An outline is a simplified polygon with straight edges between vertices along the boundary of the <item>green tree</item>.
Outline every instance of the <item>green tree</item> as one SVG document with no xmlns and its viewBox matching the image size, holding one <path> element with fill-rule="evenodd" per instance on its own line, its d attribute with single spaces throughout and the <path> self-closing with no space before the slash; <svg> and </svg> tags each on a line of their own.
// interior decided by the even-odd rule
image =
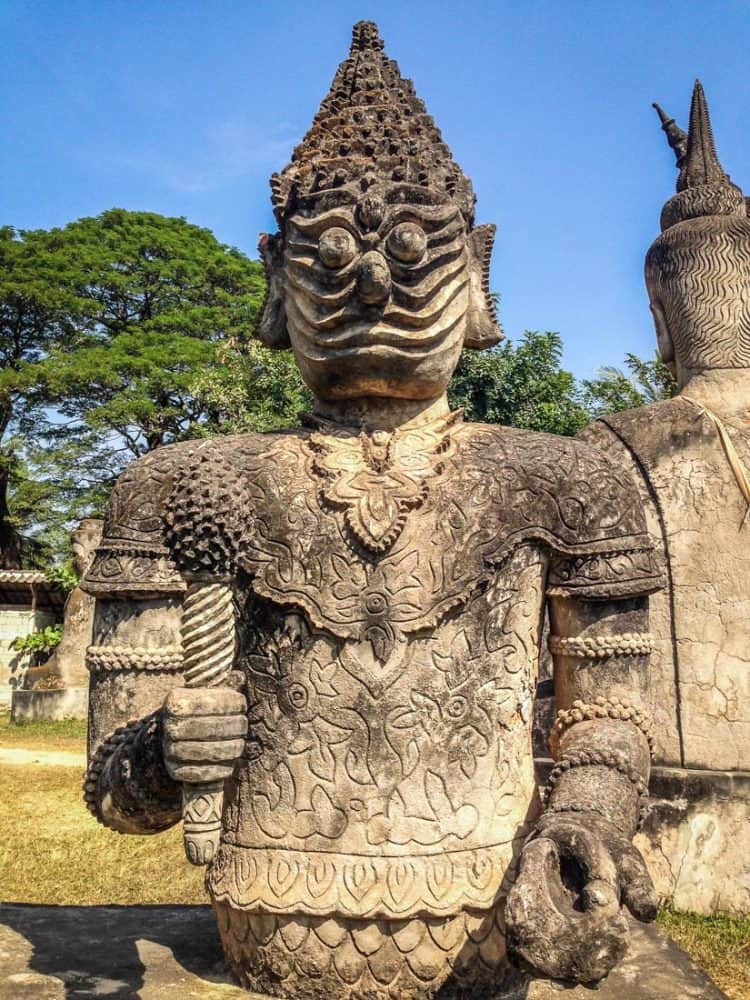
<svg viewBox="0 0 750 1000">
<path fill-rule="evenodd" d="M 272 431 L 295 425 L 301 412 L 309 409 L 312 401 L 309 391 L 304 384 L 291 351 L 272 351 L 252 339 L 246 342 L 226 344 L 219 353 L 217 364 L 203 371 L 194 382 L 194 390 L 206 411 L 206 422 L 202 429 L 206 434 L 234 434 Z"/>
<path fill-rule="evenodd" d="M 666 365 L 657 353 L 653 359 L 647 361 L 629 352 L 625 358 L 626 372 L 614 367 L 605 367 L 600 369 L 595 379 L 583 380 L 580 396 L 582 402 L 593 419 L 612 413 L 638 407 L 673 397 L 678 391 L 677 383 Z"/>
<path fill-rule="evenodd" d="M 38 547 L 27 533 L 38 492 L 24 459 L 24 422 L 34 386 L 32 371 L 50 350 L 70 343 L 75 331 L 70 321 L 75 314 L 75 301 L 68 293 L 66 283 L 70 276 L 44 231 L 19 231 L 8 226 L 0 228 L 0 567 L 11 568 L 37 561 L 40 555 Z"/>
<path fill-rule="evenodd" d="M 95 218 L 85 218 L 44 234 L 44 250 L 58 265 L 39 280 L 58 297 L 67 340 L 53 337 L 45 324 L 41 327 L 49 342 L 24 368 L 29 398 L 18 424 L 28 443 L 25 452 L 39 518 L 54 547 L 71 520 L 101 509 L 115 477 L 131 460 L 161 445 L 202 434 L 210 420 L 222 425 L 216 406 L 200 388 L 205 373 L 221 366 L 228 351 L 242 352 L 263 300 L 265 285 L 261 264 L 218 242 L 211 232 L 177 218 L 113 209 Z"/>
<path fill-rule="evenodd" d="M 576 381 L 573 375 L 561 368 L 562 342 L 558 333 L 527 331 L 519 343 L 504 342 L 497 347 L 485 352 L 464 351 L 449 389 L 449 399 L 453 407 L 463 407 L 467 420 L 500 424 L 572 436 L 589 421 L 588 413 L 578 398 Z"/>
</svg>

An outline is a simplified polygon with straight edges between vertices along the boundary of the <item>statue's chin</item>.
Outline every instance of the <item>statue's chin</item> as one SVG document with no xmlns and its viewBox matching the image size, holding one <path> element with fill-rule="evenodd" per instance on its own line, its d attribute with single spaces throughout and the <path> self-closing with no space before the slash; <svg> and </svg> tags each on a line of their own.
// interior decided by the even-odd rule
<svg viewBox="0 0 750 1000">
<path fill-rule="evenodd" d="M 304 381 L 318 398 L 329 400 L 351 399 L 365 397 L 380 397 L 417 400 L 433 399 L 444 393 L 460 356 L 462 344 L 458 342 L 439 349 L 423 353 L 412 353 L 376 345 L 349 352 L 333 352 L 325 357 L 311 358 L 295 352 Z"/>
</svg>

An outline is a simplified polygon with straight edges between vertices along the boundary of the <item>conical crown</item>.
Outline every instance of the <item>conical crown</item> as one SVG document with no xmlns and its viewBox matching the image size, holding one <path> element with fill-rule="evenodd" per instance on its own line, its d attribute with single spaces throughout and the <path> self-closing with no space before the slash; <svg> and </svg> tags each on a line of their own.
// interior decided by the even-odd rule
<svg viewBox="0 0 750 1000">
<path fill-rule="evenodd" d="M 294 151 L 291 164 L 271 178 L 272 200 L 280 223 L 296 203 L 310 196 L 334 195 L 355 188 L 360 191 L 376 183 L 388 182 L 430 189 L 432 197 L 456 200 L 470 224 L 473 220 L 474 196 L 470 181 L 453 161 L 450 151 L 424 104 L 416 95 L 411 80 L 402 77 L 397 63 L 387 57 L 377 27 L 373 22 L 361 21 L 354 26 L 349 56 L 339 67 L 309 131 Z"/>
<path fill-rule="evenodd" d="M 664 230 L 680 222 L 703 216 L 745 215 L 745 205 L 742 193 L 725 172 L 717 156 L 707 102 L 701 82 L 696 80 L 692 96 L 688 136 L 677 126 L 673 119 L 668 119 L 660 107 L 655 105 L 671 148 L 675 151 L 679 172 L 676 187 L 678 193 L 666 203 L 662 211 L 660 227 Z"/>
</svg>

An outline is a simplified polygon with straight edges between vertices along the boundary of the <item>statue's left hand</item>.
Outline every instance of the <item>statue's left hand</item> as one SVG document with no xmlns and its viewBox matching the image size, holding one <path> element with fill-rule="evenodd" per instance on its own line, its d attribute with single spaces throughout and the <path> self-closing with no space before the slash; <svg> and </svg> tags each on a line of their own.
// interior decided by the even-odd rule
<svg viewBox="0 0 750 1000">
<path fill-rule="evenodd" d="M 628 942 L 628 925 L 623 906 L 641 921 L 655 919 L 657 905 L 652 883 L 642 858 L 630 839 L 597 813 L 546 813 L 522 851 L 517 878 L 509 893 L 506 908 L 507 941 L 510 955 L 550 978 L 589 982 L 601 979 L 624 957 Z"/>
</svg>

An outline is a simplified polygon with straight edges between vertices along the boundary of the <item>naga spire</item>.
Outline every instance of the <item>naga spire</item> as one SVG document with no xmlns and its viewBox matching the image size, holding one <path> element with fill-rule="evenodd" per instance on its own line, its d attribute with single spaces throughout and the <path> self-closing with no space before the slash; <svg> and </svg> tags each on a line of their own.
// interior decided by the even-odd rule
<svg viewBox="0 0 750 1000">
<path fill-rule="evenodd" d="M 706 98 L 701 82 L 696 79 L 692 96 L 688 134 L 679 128 L 674 120 L 668 117 L 657 103 L 653 105 L 659 116 L 670 146 L 675 152 L 679 173 L 676 186 L 677 194 L 667 201 L 662 211 L 661 226 L 663 230 L 683 221 L 704 216 L 745 215 L 745 205 L 742 193 L 725 172 L 717 156 Z"/>
<path fill-rule="evenodd" d="M 678 126 L 674 118 L 670 118 L 664 111 L 658 103 L 654 102 L 652 106 L 656 111 L 659 117 L 670 147 L 675 154 L 677 167 L 681 169 L 687 150 L 688 134 Z"/>
<path fill-rule="evenodd" d="M 729 183 L 729 177 L 724 171 L 717 156 L 706 98 L 701 82 L 696 79 L 692 96 L 686 156 L 677 183 L 677 191 L 702 185 Z"/>
<path fill-rule="evenodd" d="M 355 190 L 358 196 L 370 186 L 385 182 L 430 190 L 432 199 L 457 201 L 469 225 L 473 220 L 474 196 L 470 180 L 453 161 L 450 150 L 409 79 L 402 77 L 397 63 L 387 57 L 376 25 L 368 20 L 354 24 L 350 54 L 341 64 L 307 134 L 293 152 L 291 164 L 271 178 L 272 200 L 279 223 L 300 202 L 310 198 L 332 202 L 349 200 Z"/>
</svg>

